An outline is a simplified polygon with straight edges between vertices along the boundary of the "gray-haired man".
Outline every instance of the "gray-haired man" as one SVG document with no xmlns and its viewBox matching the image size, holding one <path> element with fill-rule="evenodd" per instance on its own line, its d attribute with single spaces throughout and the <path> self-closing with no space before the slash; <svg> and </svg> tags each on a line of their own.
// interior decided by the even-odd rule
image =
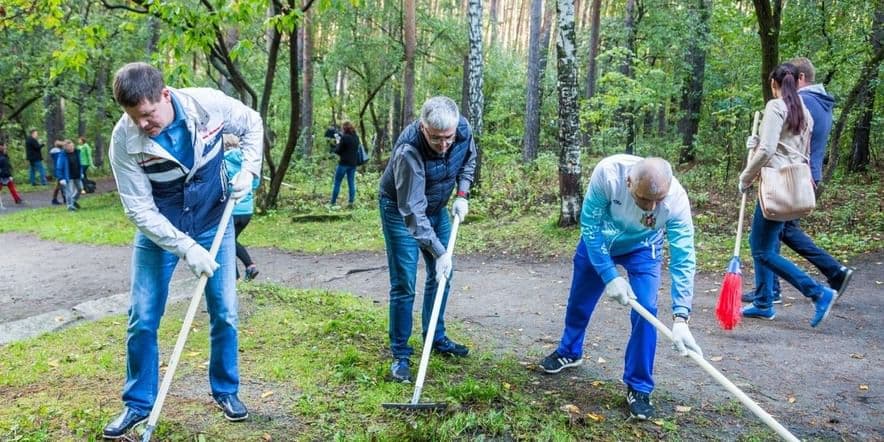
<svg viewBox="0 0 884 442">
<path fill-rule="evenodd" d="M 422 331 L 426 334 L 439 280 L 451 273 L 452 257 L 446 251 L 451 229 L 447 204 L 453 190 L 457 187 L 457 195 L 452 208 L 453 214 L 463 220 L 468 210 L 468 196 L 474 175 L 477 152 L 469 124 L 459 113 L 457 106 L 450 98 L 438 96 L 428 99 L 422 106 L 420 119 L 407 126 L 399 136 L 380 184 L 380 212 L 385 241 L 391 285 L 390 294 L 390 320 L 389 333 L 393 358 L 391 376 L 394 381 L 407 382 L 411 379 L 409 357 L 414 351 L 408 343 L 412 328 L 412 311 L 419 254 L 423 255 L 427 268 L 422 314 Z M 447 280 L 434 337 L 433 350 L 445 355 L 466 356 L 469 348 L 451 341 L 445 334 L 444 313 L 450 284 Z"/>
</svg>

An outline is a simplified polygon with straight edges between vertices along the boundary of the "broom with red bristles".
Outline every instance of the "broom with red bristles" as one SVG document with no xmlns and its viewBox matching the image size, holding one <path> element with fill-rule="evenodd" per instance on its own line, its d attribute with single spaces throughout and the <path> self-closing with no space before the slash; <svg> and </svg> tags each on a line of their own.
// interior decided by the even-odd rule
<svg viewBox="0 0 884 442">
<path fill-rule="evenodd" d="M 741 238 L 747 193 L 743 191 L 740 206 L 736 238 L 733 256 L 728 266 L 720 292 L 716 312 L 716 316 L 721 326 L 726 330 L 732 330 L 740 321 L 742 316 L 741 312 L 742 280 L 740 254 Z M 755 111 L 752 128 L 752 135 L 757 135 L 759 116 L 760 112 Z"/>
</svg>

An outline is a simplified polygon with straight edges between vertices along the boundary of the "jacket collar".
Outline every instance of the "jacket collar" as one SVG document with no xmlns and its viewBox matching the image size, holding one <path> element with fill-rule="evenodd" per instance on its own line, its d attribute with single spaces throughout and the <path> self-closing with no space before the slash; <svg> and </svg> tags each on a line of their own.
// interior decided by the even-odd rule
<svg viewBox="0 0 884 442">
<path fill-rule="evenodd" d="M 123 119 L 128 136 L 125 144 L 128 154 L 146 154 L 158 156 L 167 159 L 174 160 L 165 150 L 161 148 L 135 125 L 134 121 L 124 112 Z M 191 96 L 183 90 L 167 87 L 177 100 L 183 110 L 184 115 L 188 128 L 192 132 L 205 130 L 210 118 L 209 113 Z"/>
</svg>

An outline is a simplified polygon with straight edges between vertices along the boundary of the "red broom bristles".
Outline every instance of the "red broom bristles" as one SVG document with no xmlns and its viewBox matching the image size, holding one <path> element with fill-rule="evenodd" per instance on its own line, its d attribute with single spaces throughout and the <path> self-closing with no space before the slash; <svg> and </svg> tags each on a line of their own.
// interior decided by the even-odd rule
<svg viewBox="0 0 884 442">
<path fill-rule="evenodd" d="M 741 302 L 742 290 L 742 275 L 738 272 L 728 272 L 725 275 L 719 296 L 716 312 L 716 316 L 722 327 L 726 330 L 732 330 L 741 320 L 741 312 L 742 306 Z"/>
</svg>

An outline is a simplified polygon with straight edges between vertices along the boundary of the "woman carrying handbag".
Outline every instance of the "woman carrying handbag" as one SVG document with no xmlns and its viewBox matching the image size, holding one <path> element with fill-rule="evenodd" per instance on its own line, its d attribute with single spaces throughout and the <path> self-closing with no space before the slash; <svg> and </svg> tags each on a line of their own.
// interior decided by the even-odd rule
<svg viewBox="0 0 884 442">
<path fill-rule="evenodd" d="M 798 218 L 809 213 L 815 204 L 813 186 L 807 156 L 813 121 L 797 92 L 798 69 L 787 62 L 776 67 L 769 77 L 774 98 L 766 104 L 759 137 L 750 137 L 746 147 L 755 151 L 740 176 L 739 190 L 744 193 L 760 175 L 759 197 L 754 215 L 749 241 L 755 267 L 756 291 L 758 295 L 752 305 L 743 308 L 743 317 L 773 320 L 776 315 L 773 305 L 773 286 L 774 274 L 787 281 L 813 302 L 816 309 L 809 325 L 816 327 L 825 319 L 836 299 L 837 292 L 814 280 L 793 263 L 780 255 L 777 247 L 785 221 Z"/>
</svg>

